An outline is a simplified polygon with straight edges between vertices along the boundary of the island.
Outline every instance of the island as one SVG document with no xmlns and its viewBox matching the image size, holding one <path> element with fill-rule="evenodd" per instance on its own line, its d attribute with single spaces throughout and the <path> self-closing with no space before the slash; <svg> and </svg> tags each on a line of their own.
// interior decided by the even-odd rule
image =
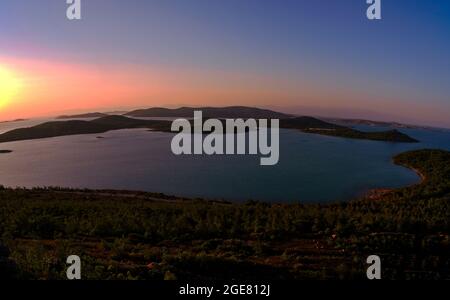
<svg viewBox="0 0 450 300">
<path fill-rule="evenodd" d="M 149 120 L 142 120 L 124 117 L 125 116 L 108 116 L 89 121 L 78 120 L 60 121 L 53 121 L 27 128 L 22 128 L 9 131 L 0 135 L 0 143 L 6 142 L 36 139 L 83 134 L 93 134 L 104 133 L 113 130 L 139 128 L 149 128 L 158 131 L 170 131 L 171 122 L 167 121 Z"/>
<path fill-rule="evenodd" d="M 0 150 L 0 154 L 6 154 L 14 152 L 11 150 Z"/>
<path fill-rule="evenodd" d="M 192 112 L 191 119 L 196 108 L 182 108 L 173 110 L 162 108 L 155 108 L 147 110 L 136 111 L 123 115 L 108 115 L 90 121 L 80 120 L 55 121 L 43 123 L 33 127 L 16 129 L 2 134 L 0 134 L 0 143 L 5 142 L 36 139 L 71 135 L 86 134 L 93 134 L 104 133 L 111 130 L 141 128 L 147 128 L 153 131 L 159 131 L 170 132 L 171 128 L 171 122 L 166 120 L 144 119 L 139 119 L 128 117 L 131 115 L 135 117 L 144 117 L 151 118 L 150 115 L 154 117 L 180 117 Z M 296 129 L 308 133 L 356 139 L 362 139 L 380 141 L 406 143 L 415 143 L 419 141 L 395 129 L 386 131 L 374 132 L 364 132 L 340 125 L 329 123 L 319 119 L 311 117 L 295 117 L 272 111 L 246 107 L 227 107 L 225 108 L 197 108 L 204 112 L 204 117 L 209 118 L 217 117 L 224 118 L 239 118 L 248 119 L 250 115 L 254 118 L 280 118 L 280 128 L 287 129 Z"/>
</svg>

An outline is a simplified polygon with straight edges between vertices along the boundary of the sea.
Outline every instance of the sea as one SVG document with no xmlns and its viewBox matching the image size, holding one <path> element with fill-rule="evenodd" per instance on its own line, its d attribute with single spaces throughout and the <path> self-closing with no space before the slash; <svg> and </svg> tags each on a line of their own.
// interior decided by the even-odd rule
<svg viewBox="0 0 450 300">
<path fill-rule="evenodd" d="M 251 200 L 279 203 L 326 203 L 351 200 L 374 188 L 396 188 L 416 184 L 421 180 L 412 170 L 394 164 L 392 158 L 397 154 L 410 150 L 430 148 L 450 150 L 450 131 L 437 129 L 399 129 L 403 132 L 421 141 L 414 144 L 397 143 L 350 139 L 303 133 L 297 130 L 281 129 L 280 134 L 280 160 L 276 166 L 261 166 L 259 155 L 194 155 L 177 156 L 173 154 L 170 147 L 174 133 L 155 132 L 144 129 L 126 129 L 99 134 L 77 135 L 15 142 L 1 143 L 0 150 L 12 150 L 11 153 L 0 154 L 0 185 L 11 187 L 48 187 L 52 186 L 76 188 L 103 189 L 113 189 L 154 192 L 183 197 L 233 201 L 239 202 Z M 32 126 L 49 120 L 40 119 L 17 122 L 0 123 L 0 134 L 12 129 Z M 385 130 L 390 128 L 366 126 L 355 126 L 361 130 Z"/>
</svg>

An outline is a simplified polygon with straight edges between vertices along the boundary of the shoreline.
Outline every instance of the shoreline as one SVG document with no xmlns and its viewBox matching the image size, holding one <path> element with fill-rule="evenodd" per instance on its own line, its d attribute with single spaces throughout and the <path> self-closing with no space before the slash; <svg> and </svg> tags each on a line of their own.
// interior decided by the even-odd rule
<svg viewBox="0 0 450 300">
<path fill-rule="evenodd" d="M 406 164 L 395 163 L 395 157 L 393 159 L 394 164 L 408 169 L 416 173 L 421 178 L 418 183 L 396 188 L 384 188 L 382 187 L 370 189 L 353 197 L 343 200 L 324 202 L 305 202 L 307 203 L 297 202 L 263 201 L 256 199 L 249 199 L 245 201 L 208 198 L 200 197 L 194 197 L 171 195 L 158 192 L 135 190 L 107 189 L 99 189 L 77 188 L 52 186 L 36 187 L 19 187 L 3 186 L 0 182 L 0 190 L 14 190 L 37 191 L 51 192 L 83 195 L 84 194 L 96 194 L 102 196 L 134 198 L 144 200 L 166 202 L 178 202 L 201 201 L 224 204 L 244 204 L 248 202 L 252 202 L 267 203 L 275 205 L 287 205 L 298 204 L 307 205 L 311 204 L 326 205 L 330 205 L 338 203 L 345 203 L 364 200 L 381 200 L 387 195 L 399 189 L 410 188 L 419 185 L 424 184 L 427 179 L 426 175 L 418 169 Z"/>
<path fill-rule="evenodd" d="M 426 175 L 421 171 L 409 165 L 405 164 L 398 164 L 393 161 L 394 164 L 408 169 L 412 171 L 419 176 L 420 180 L 418 183 L 416 183 L 402 187 L 398 188 L 376 188 L 368 190 L 362 197 L 362 199 L 375 200 L 380 200 L 385 196 L 399 189 L 406 188 L 415 187 L 413 186 L 421 185 L 425 183 L 427 179 Z M 358 200 L 358 197 L 357 199 L 354 200 Z"/>
</svg>

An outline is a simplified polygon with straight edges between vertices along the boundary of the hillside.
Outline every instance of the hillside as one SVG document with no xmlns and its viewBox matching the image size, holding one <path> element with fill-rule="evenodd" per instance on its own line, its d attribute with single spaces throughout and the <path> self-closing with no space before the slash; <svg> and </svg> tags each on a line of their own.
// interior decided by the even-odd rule
<svg viewBox="0 0 450 300">
<path fill-rule="evenodd" d="M 3 240 L 0 244 L 0 258 L 8 262 L 9 268 L 0 268 L 0 277 L 26 279 L 65 279 L 66 256 L 76 253 L 83 258 L 83 279 L 135 279 L 224 280 L 327 279 L 366 279 L 366 258 L 375 253 L 381 257 L 383 264 L 383 279 L 450 279 L 450 250 L 449 246 L 450 220 L 450 183 L 449 178 L 450 152 L 436 150 L 422 150 L 405 153 L 395 157 L 394 162 L 419 171 L 426 179 L 420 184 L 395 190 L 375 200 L 364 198 L 344 203 L 328 204 L 285 204 L 252 202 L 242 203 L 215 202 L 201 199 L 193 200 L 143 192 L 75 190 L 58 188 L 29 190 L 0 188 L 0 236 Z"/>
</svg>

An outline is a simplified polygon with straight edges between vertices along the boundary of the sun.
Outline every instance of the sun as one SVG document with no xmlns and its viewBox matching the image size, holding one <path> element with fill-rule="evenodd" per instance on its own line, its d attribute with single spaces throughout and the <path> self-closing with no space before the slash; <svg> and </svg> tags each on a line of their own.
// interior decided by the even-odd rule
<svg viewBox="0 0 450 300">
<path fill-rule="evenodd" d="M 0 109 L 13 99 L 15 95 L 17 95 L 20 89 L 21 85 L 21 81 L 17 75 L 9 69 L 5 67 L 0 65 Z"/>
</svg>

